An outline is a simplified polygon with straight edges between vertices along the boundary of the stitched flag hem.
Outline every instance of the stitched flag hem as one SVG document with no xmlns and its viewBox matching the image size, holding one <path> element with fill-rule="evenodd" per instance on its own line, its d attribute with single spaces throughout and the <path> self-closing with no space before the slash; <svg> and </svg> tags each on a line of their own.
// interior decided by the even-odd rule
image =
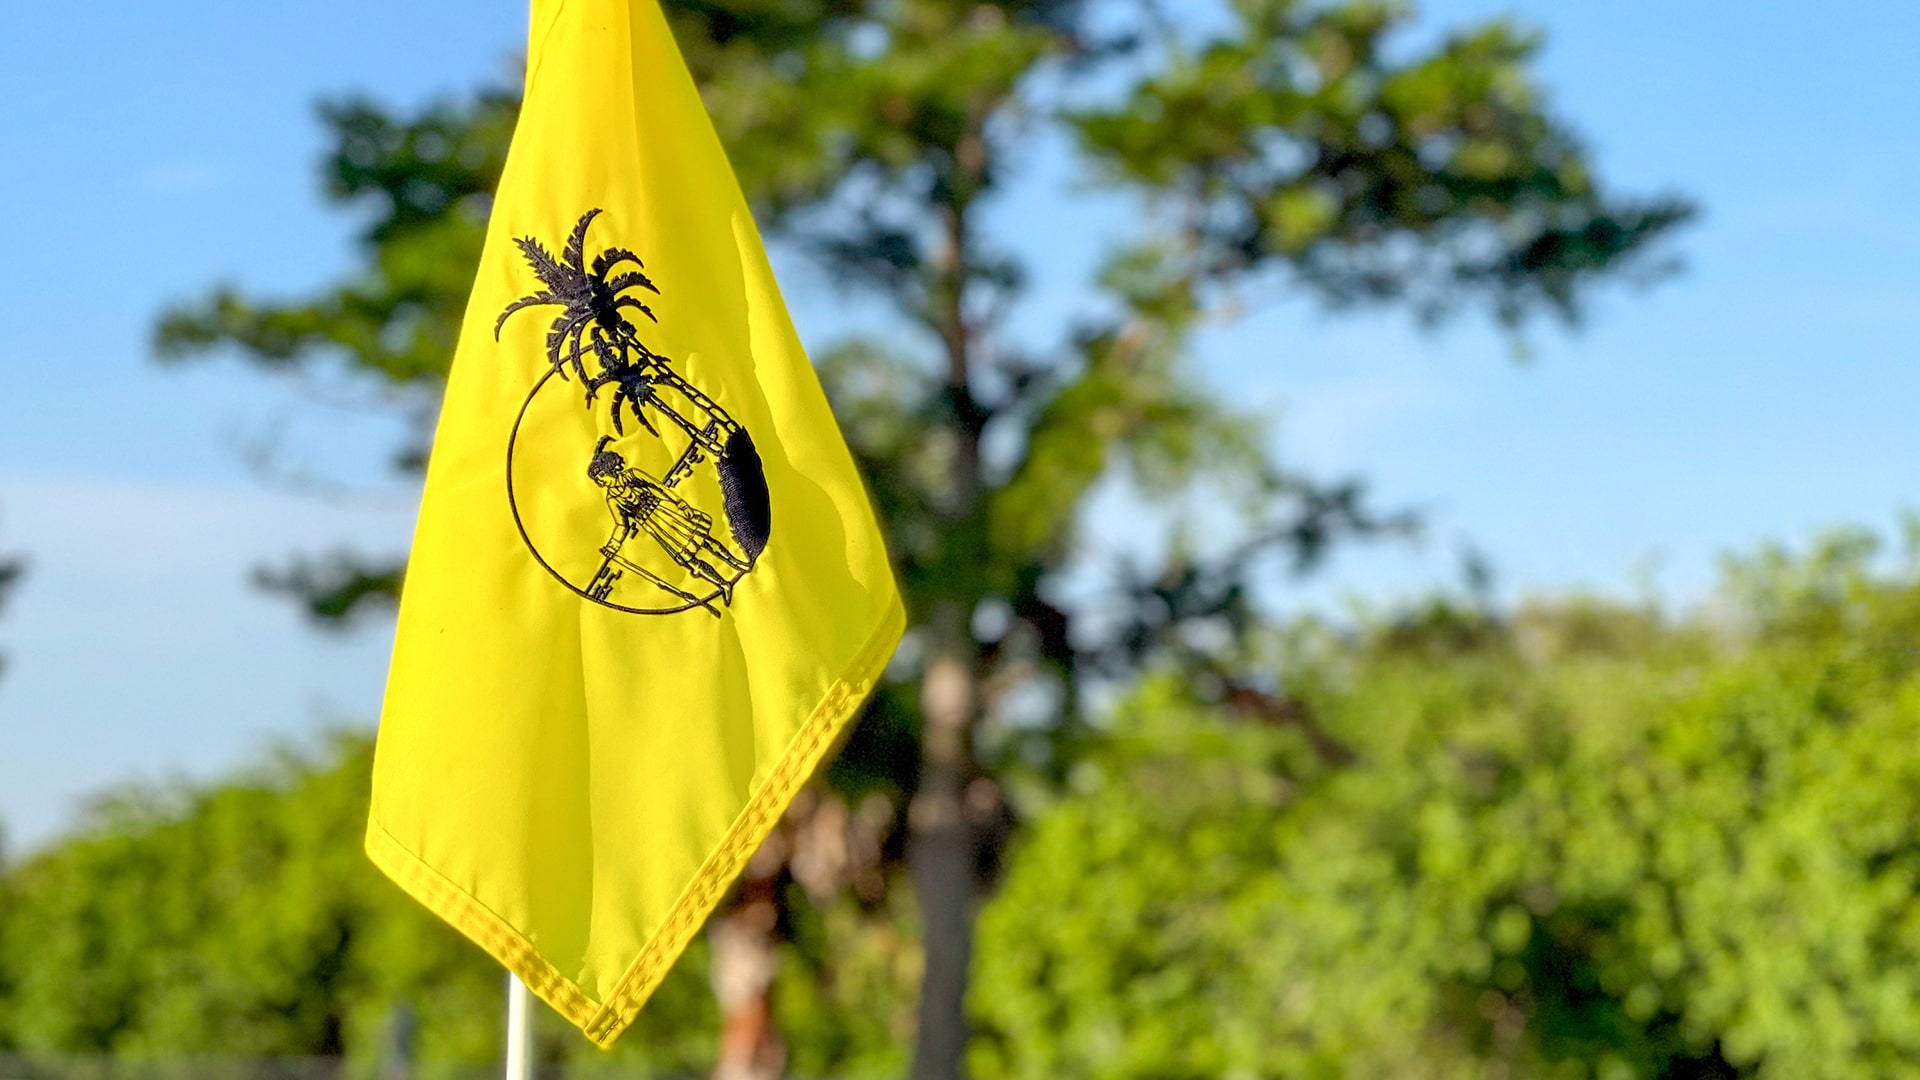
<svg viewBox="0 0 1920 1080">
<path fill-rule="evenodd" d="M 596 1002 L 538 953 L 507 921 L 421 859 L 370 817 L 365 846 L 369 859 L 400 888 L 474 942 L 520 978 L 534 994 L 552 1006 L 602 1048 L 609 1047 L 631 1023 L 753 852 L 757 849 L 870 690 L 905 629 L 905 613 L 897 596 L 872 637 L 803 723 L 760 787 L 755 791 L 604 1002 Z"/>
</svg>

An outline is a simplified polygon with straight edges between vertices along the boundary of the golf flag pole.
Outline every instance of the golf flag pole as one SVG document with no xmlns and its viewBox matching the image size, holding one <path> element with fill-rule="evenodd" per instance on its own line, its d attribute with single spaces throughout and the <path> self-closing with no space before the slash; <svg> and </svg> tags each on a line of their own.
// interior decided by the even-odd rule
<svg viewBox="0 0 1920 1080">
<path fill-rule="evenodd" d="M 531 1080 L 531 996 L 527 987 L 516 974 L 509 973 L 507 977 L 507 1011 L 504 1080 Z"/>
</svg>

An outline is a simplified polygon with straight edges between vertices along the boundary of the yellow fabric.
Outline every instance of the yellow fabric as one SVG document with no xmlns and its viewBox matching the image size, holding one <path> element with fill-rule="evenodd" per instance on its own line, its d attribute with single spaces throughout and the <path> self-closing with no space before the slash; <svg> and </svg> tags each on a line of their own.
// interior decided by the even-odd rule
<svg viewBox="0 0 1920 1080">
<path fill-rule="evenodd" d="M 866 494 L 789 320 L 749 212 L 655 0 L 534 0 L 525 100 L 448 385 L 408 570 L 377 750 L 367 852 L 393 880 L 500 960 L 598 1044 L 609 1045 L 626 1027 L 870 689 L 904 629 L 900 601 Z M 588 217 L 577 263 L 587 273 L 607 248 L 637 256 L 604 272 L 655 318 L 630 305 L 584 323 L 578 369 L 564 340 L 555 372 L 548 334 L 569 311 L 516 240 L 531 239 L 567 275 L 567 240 Z M 770 526 L 756 552 L 752 482 L 736 513 L 719 477 L 763 475 Z M 725 440 L 735 427 L 747 432 L 760 466 Z M 617 403 L 623 373 L 639 403 Z M 617 572 L 605 596 L 593 598 L 595 583 Z M 519 297 L 537 301 L 499 319 Z M 620 276 L 641 271 L 654 289 Z"/>
</svg>

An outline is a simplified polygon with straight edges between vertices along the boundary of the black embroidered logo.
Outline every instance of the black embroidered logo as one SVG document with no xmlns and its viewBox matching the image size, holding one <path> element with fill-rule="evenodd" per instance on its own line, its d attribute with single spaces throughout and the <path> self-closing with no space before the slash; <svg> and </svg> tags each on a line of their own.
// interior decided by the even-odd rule
<svg viewBox="0 0 1920 1080">
<path fill-rule="evenodd" d="M 495 322 L 496 341 L 509 317 L 526 307 L 558 307 L 545 340 L 546 367 L 526 395 L 507 442 L 508 503 L 527 549 L 554 577 L 583 598 L 616 610 L 639 614 L 667 614 L 699 608 L 719 617 L 741 579 L 752 571 L 771 534 L 770 496 L 760 458 L 747 429 L 675 369 L 672 360 L 645 345 L 627 311 L 658 321 L 636 292 L 660 293 L 635 252 L 607 247 L 585 265 L 585 234 L 601 210 L 592 208 L 577 221 L 558 260 L 531 236 L 514 241 L 544 288 L 509 304 Z M 591 551 L 577 541 L 581 505 L 601 501 L 612 524 L 606 543 Z M 536 440 L 544 462 L 558 454 L 579 463 L 564 476 L 514 468 Z M 560 403 L 554 392 L 569 383 L 583 390 L 587 419 Z M 715 510 L 726 519 L 724 535 L 715 535 Z M 552 440 L 574 441 L 578 451 L 556 448 Z"/>
</svg>

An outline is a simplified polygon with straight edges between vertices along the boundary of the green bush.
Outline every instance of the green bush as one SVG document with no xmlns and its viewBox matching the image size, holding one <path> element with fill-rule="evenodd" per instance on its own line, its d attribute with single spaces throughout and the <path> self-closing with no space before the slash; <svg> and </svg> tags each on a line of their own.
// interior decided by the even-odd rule
<svg viewBox="0 0 1920 1080">
<path fill-rule="evenodd" d="M 1776 550 L 1731 566 L 1724 596 L 1697 620 L 1671 626 L 1644 612 L 1591 603 L 1535 606 L 1506 621 L 1441 605 L 1352 638 L 1302 631 L 1287 644 L 1293 688 L 1322 726 L 1357 751 L 1352 765 L 1321 765 L 1293 729 L 1237 727 L 1193 708 L 1173 684 L 1151 686 L 1120 712 L 1109 748 L 1076 776 L 1078 793 L 1044 813 L 984 923 L 974 1007 L 983 1029 L 972 1056 L 979 1077 L 1843 1077 L 1920 1075 L 1920 850 L 1913 823 L 1920 818 L 1920 574 L 1876 572 L 1873 543 L 1849 533 L 1796 560 Z"/>
<path fill-rule="evenodd" d="M 383 879 L 362 854 L 372 747 L 364 734 L 339 734 L 311 753 L 282 752 L 268 768 L 214 785 L 127 789 L 101 802 L 76 834 L 0 875 L 0 1052 L 145 1058 L 341 1055 L 365 1069 L 391 1059 L 409 1027 L 412 1058 L 427 1066 L 495 1061 L 501 1052 L 505 978 L 499 966 Z M 690 961 L 667 985 L 620 1053 L 629 1066 L 678 1072 L 710 1059 L 714 1022 L 698 945 Z M 559 1038 L 559 1017 L 545 1014 L 547 1058 L 601 1058 L 584 1040 Z"/>
</svg>

